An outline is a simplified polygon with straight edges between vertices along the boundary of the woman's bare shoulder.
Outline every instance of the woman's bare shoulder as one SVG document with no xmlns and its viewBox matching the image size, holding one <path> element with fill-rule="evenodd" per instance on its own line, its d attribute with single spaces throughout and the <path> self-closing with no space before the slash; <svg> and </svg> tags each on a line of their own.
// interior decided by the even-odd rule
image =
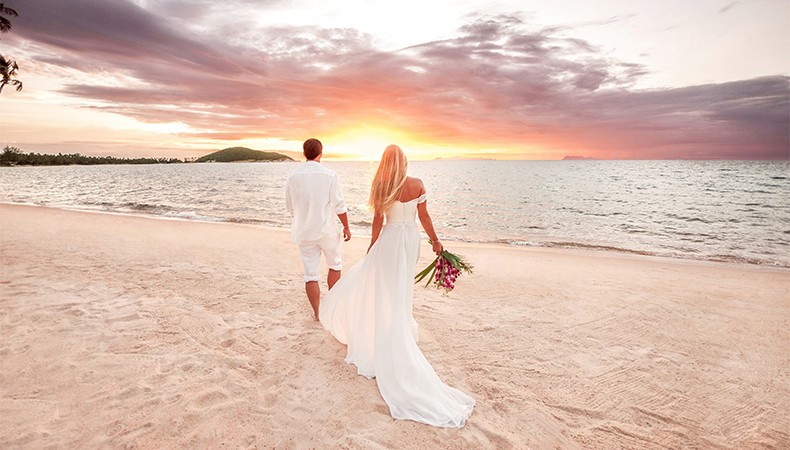
<svg viewBox="0 0 790 450">
<path fill-rule="evenodd" d="M 418 196 L 425 192 L 425 189 L 422 181 L 420 178 L 408 176 L 405 183 L 403 187 L 409 190 L 409 191 L 417 193 Z"/>
<path fill-rule="evenodd" d="M 423 183 L 421 179 L 416 177 L 408 176 L 407 176 L 406 180 L 405 185 L 410 186 L 417 186 L 422 187 Z"/>
<path fill-rule="evenodd" d="M 400 199 L 403 203 L 409 201 L 418 197 L 424 193 L 424 188 L 422 182 L 419 178 L 413 177 L 407 177 L 404 183 Z"/>
</svg>

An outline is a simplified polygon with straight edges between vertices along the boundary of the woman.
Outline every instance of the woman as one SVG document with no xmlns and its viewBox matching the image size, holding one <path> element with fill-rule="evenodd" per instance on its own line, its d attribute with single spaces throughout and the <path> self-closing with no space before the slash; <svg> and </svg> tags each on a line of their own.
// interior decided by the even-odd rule
<svg viewBox="0 0 790 450">
<path fill-rule="evenodd" d="M 408 419 L 436 426 L 463 427 L 475 404 L 475 400 L 458 390 L 443 384 L 417 346 L 417 325 L 412 315 L 414 273 L 419 254 L 420 234 L 415 221 L 417 214 L 432 243 L 434 252 L 440 253 L 443 247 L 437 238 L 426 204 L 425 187 L 420 179 L 407 176 L 407 161 L 402 149 L 395 144 L 386 148 L 372 184 L 369 205 L 374 212 L 371 242 L 367 255 L 344 275 L 320 303 L 319 316 L 321 322 L 338 340 L 348 346 L 346 362 L 356 364 L 359 374 L 376 379 L 381 395 L 388 405 L 393 419 Z"/>
</svg>

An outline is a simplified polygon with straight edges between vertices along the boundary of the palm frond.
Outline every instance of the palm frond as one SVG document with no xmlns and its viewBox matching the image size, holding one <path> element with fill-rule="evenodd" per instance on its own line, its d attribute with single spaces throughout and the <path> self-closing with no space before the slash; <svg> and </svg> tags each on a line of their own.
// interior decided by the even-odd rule
<svg viewBox="0 0 790 450">
<path fill-rule="evenodd" d="M 10 21 L 4 17 L 0 16 L 0 33 L 5 33 L 10 31 L 12 27 L 12 25 Z"/>
<path fill-rule="evenodd" d="M 11 8 L 5 7 L 3 3 L 0 3 L 0 14 L 2 14 L 10 16 L 18 16 L 18 14 L 15 10 Z"/>
<path fill-rule="evenodd" d="M 16 61 L 6 59 L 0 54 L 0 78 L 0 93 L 2 92 L 2 88 L 6 85 L 13 85 L 17 91 L 22 91 L 23 85 L 21 81 L 12 78 L 16 76 L 16 72 L 19 68 Z"/>
</svg>

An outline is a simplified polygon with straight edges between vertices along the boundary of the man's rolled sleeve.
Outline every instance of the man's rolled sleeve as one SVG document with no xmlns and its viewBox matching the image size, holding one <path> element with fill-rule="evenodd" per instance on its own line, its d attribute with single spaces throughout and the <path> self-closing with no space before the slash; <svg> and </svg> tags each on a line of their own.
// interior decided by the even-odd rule
<svg viewBox="0 0 790 450">
<path fill-rule="evenodd" d="M 347 208 L 345 203 L 340 193 L 339 185 L 339 181 L 336 174 L 330 186 L 330 195 L 331 203 L 333 206 L 333 211 L 338 215 L 342 214 L 347 213 Z"/>
<path fill-rule="evenodd" d="M 286 183 L 285 195 L 285 199 L 286 207 L 287 211 L 292 214 L 294 213 L 294 210 L 292 201 L 291 197 L 291 193 L 290 178 Z"/>
</svg>

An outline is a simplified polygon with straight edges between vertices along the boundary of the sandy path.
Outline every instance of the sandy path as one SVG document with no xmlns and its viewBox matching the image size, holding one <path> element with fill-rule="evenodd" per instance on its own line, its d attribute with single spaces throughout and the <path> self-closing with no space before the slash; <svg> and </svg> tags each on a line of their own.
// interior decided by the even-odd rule
<svg viewBox="0 0 790 450">
<path fill-rule="evenodd" d="M 420 324 L 420 347 L 443 380 L 477 398 L 478 404 L 466 428 L 454 431 L 391 419 L 375 385 L 342 361 L 346 350 L 310 318 L 301 280 L 301 263 L 287 231 L 235 224 L 200 223 L 0 205 L 0 449 L 184 448 L 199 449 L 230 448 L 321 449 L 325 448 L 572 449 L 665 448 L 790 449 L 790 271 L 606 254 L 459 244 L 450 247 L 475 262 L 476 274 L 461 280 L 450 297 L 417 287 L 414 316 Z M 347 264 L 360 259 L 367 247 L 366 239 L 356 238 L 344 249 Z M 419 266 L 428 263 L 427 244 Z"/>
</svg>

